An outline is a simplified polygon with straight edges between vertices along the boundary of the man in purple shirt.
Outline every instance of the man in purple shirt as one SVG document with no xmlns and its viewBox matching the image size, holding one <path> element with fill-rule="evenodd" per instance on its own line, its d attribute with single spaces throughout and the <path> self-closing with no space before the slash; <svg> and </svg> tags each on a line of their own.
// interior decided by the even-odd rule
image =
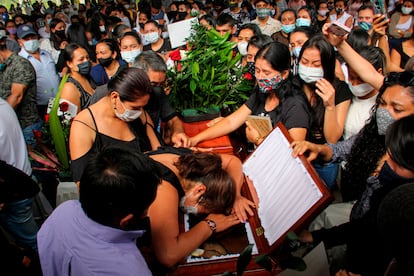
<svg viewBox="0 0 414 276">
<path fill-rule="evenodd" d="M 96 157 L 92 158 L 86 167 L 80 181 L 80 201 L 74 200 L 67 201 L 60 205 L 44 223 L 38 234 L 38 246 L 43 275 L 152 275 L 143 257 L 136 246 L 136 239 L 144 234 L 144 226 L 149 225 L 146 211 L 155 198 L 157 187 L 160 182 L 160 176 L 153 160 L 140 153 L 133 153 L 129 150 L 114 147 L 102 150 Z"/>
</svg>

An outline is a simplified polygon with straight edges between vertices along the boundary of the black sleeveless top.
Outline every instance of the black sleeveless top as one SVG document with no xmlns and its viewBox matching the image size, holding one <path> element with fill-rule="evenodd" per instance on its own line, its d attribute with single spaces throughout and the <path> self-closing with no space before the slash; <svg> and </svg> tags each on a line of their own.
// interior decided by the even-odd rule
<svg viewBox="0 0 414 276">
<path fill-rule="evenodd" d="M 90 150 L 86 154 L 82 156 L 77 159 L 71 161 L 71 169 L 74 181 L 79 181 L 82 175 L 84 169 L 87 163 L 91 157 L 99 152 L 104 148 L 110 146 L 117 146 L 125 148 L 129 150 L 134 151 L 141 152 L 140 144 L 136 132 L 131 129 L 135 136 L 133 140 L 129 141 L 125 141 L 113 138 L 107 135 L 100 133 L 98 130 L 95 119 L 91 110 L 87 108 L 92 118 L 94 125 L 95 129 L 90 128 L 96 132 L 96 136 L 93 144 Z M 82 123 L 87 126 L 84 122 L 75 120 L 78 122 Z"/>
<path fill-rule="evenodd" d="M 81 95 L 80 100 L 80 106 L 81 110 L 82 110 L 88 107 L 90 104 L 91 99 L 92 95 L 87 92 L 78 81 L 71 77 L 70 76 L 67 80 L 67 82 L 73 83 L 79 91 Z M 96 89 L 96 85 L 95 85 L 94 81 L 90 81 L 90 83 L 93 89 Z"/>
</svg>

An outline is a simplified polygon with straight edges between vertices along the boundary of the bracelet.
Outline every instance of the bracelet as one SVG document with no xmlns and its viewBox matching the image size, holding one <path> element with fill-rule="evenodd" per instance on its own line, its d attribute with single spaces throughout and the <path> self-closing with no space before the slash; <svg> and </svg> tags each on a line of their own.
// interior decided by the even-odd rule
<svg viewBox="0 0 414 276">
<path fill-rule="evenodd" d="M 213 220 L 209 219 L 204 219 L 204 220 L 208 225 L 210 229 L 213 233 L 216 231 L 216 224 Z"/>
</svg>

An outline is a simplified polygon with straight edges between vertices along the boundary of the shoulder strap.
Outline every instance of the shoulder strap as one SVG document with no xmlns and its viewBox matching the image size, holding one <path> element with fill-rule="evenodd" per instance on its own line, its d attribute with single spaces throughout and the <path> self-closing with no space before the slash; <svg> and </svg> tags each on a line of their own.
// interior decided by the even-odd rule
<svg viewBox="0 0 414 276">
<path fill-rule="evenodd" d="M 94 116 L 90 108 L 88 107 L 87 109 L 90 114 L 95 127 L 95 131 L 98 132 L 100 132 L 98 130 Z"/>
</svg>

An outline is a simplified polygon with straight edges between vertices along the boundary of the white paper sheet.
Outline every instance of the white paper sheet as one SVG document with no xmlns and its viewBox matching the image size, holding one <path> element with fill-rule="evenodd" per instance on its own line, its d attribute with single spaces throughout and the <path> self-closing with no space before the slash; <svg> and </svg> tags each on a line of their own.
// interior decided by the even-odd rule
<svg viewBox="0 0 414 276">
<path fill-rule="evenodd" d="M 191 34 L 191 27 L 194 22 L 198 22 L 198 18 L 193 18 L 189 19 L 173 23 L 167 25 L 170 41 L 172 49 L 185 45 L 185 39 L 189 37 Z"/>
<path fill-rule="evenodd" d="M 258 212 L 262 226 L 265 230 L 264 235 L 270 245 L 274 243 L 300 219 L 323 195 L 299 158 L 293 158 L 291 154 L 292 150 L 289 146 L 289 142 L 279 128 L 275 128 L 243 165 L 243 171 L 253 182 L 256 189 L 259 201 Z"/>
</svg>

